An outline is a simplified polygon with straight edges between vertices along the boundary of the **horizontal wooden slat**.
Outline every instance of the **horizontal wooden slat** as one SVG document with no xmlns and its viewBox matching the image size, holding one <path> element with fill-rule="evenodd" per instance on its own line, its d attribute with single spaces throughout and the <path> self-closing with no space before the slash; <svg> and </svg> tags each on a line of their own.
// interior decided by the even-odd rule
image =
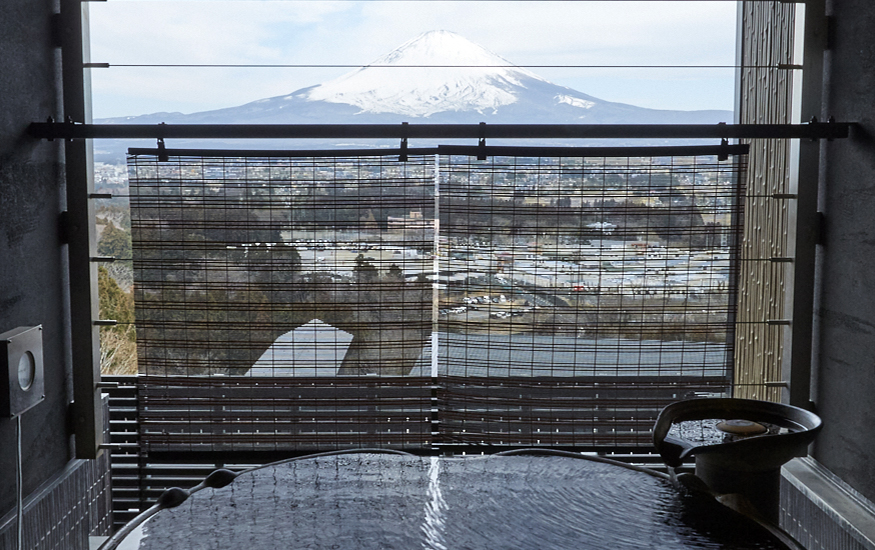
<svg viewBox="0 0 875 550">
<path fill-rule="evenodd" d="M 428 385 L 433 380 L 429 377 L 361 376 L 314 377 L 297 376 L 293 377 L 229 377 L 162 376 L 146 375 L 141 375 L 136 378 L 140 393 L 145 389 L 156 389 L 164 387 L 208 387 L 215 388 L 256 387 L 320 387 L 331 386 L 335 387 L 402 386 Z"/>
<path fill-rule="evenodd" d="M 206 446 L 217 449 L 269 448 L 295 450 L 326 446 L 333 449 L 344 445 L 381 444 L 427 446 L 431 439 L 432 378 L 364 377 L 311 378 L 247 378 L 143 377 L 139 379 L 140 396 L 139 413 L 140 440 L 146 452 Z"/>
<path fill-rule="evenodd" d="M 430 387 L 416 386 L 339 387 L 331 385 L 321 387 L 297 386 L 278 387 L 274 386 L 260 387 L 196 387 L 152 388 L 144 389 L 141 393 L 140 401 L 148 403 L 155 401 L 159 402 L 176 400 L 181 398 L 198 401 L 209 401 L 232 400 L 239 403 L 252 402 L 270 402 L 287 403 L 305 400 L 337 398 L 351 399 L 384 399 L 417 397 L 429 395 Z"/>
</svg>

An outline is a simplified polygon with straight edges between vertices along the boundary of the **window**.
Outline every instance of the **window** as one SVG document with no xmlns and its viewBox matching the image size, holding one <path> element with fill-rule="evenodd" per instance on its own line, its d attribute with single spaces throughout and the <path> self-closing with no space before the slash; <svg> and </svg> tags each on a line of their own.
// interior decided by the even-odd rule
<svg viewBox="0 0 875 550">
<path fill-rule="evenodd" d="M 525 194 L 531 191 L 524 188 L 519 192 L 515 183 L 513 195 L 509 202 L 515 215 L 536 210 L 535 230 L 548 216 L 543 213 L 552 208 L 555 209 L 555 215 L 548 224 L 555 222 L 559 230 L 553 231 L 554 242 L 551 242 L 546 233 L 542 234 L 535 232 L 535 238 L 524 244 L 521 239 L 509 243 L 510 251 L 491 250 L 495 258 L 490 269 L 481 281 L 469 275 L 470 265 L 476 265 L 477 247 L 483 245 L 479 238 L 471 238 L 471 226 L 480 230 L 479 221 L 466 223 L 467 233 L 451 223 L 448 227 L 444 224 L 445 232 L 433 231 L 434 239 L 430 253 L 439 260 L 433 266 L 431 275 L 425 275 L 423 270 L 416 273 L 420 285 L 446 285 L 444 292 L 435 294 L 433 291 L 430 296 L 432 297 L 432 310 L 429 312 L 427 306 L 427 296 L 422 291 L 418 297 L 409 301 L 422 303 L 415 308 L 421 321 L 420 328 L 405 323 L 404 330 L 415 332 L 422 331 L 410 339 L 404 339 L 408 344 L 384 346 L 381 343 L 377 345 L 377 357 L 387 361 L 382 363 L 377 376 L 388 379 L 382 365 L 388 361 L 399 374 L 395 376 L 410 376 L 410 373 L 417 372 L 424 374 L 428 365 L 429 375 L 433 373 L 434 369 L 431 368 L 435 362 L 430 360 L 427 365 L 422 358 L 433 352 L 431 350 L 439 350 L 435 355 L 438 366 L 441 364 L 441 356 L 449 367 L 454 357 L 457 359 L 459 354 L 452 351 L 454 349 L 466 349 L 486 350 L 488 356 L 490 350 L 501 350 L 502 353 L 506 353 L 506 358 L 502 358 L 499 362 L 506 363 L 508 374 L 516 368 L 517 360 L 509 350 L 516 350 L 518 347 L 512 344 L 494 346 L 489 342 L 477 341 L 476 337 L 464 336 L 465 348 L 456 344 L 460 328 L 466 330 L 478 326 L 477 315 L 474 314 L 479 305 L 484 305 L 481 301 L 485 301 L 488 295 L 490 305 L 484 319 L 480 323 L 485 326 L 498 326 L 502 321 L 512 327 L 523 323 L 527 314 L 540 320 L 529 324 L 552 326 L 555 329 L 549 336 L 554 345 L 561 338 L 573 338 L 575 340 L 585 340 L 589 332 L 595 332 L 595 336 L 601 338 L 613 334 L 618 340 L 625 337 L 638 338 L 642 342 L 650 338 L 663 342 L 670 336 L 671 322 L 662 322 L 655 332 L 649 332 L 653 327 L 648 327 L 646 318 L 670 319 L 672 308 L 664 304 L 655 308 L 662 308 L 659 314 L 648 308 L 642 308 L 641 312 L 625 317 L 626 313 L 618 313 L 611 321 L 590 323 L 585 320 L 585 316 L 579 314 L 579 308 L 572 313 L 571 310 L 578 307 L 567 306 L 569 309 L 548 322 L 542 322 L 543 312 L 537 310 L 546 306 L 534 305 L 537 300 L 523 300 L 522 308 L 533 308 L 527 312 L 521 309 L 514 309 L 515 296 L 500 293 L 495 297 L 495 285 L 506 284 L 510 286 L 532 284 L 536 286 L 552 279 L 554 284 L 569 284 L 577 305 L 582 295 L 586 304 L 586 296 L 592 290 L 591 282 L 586 280 L 586 277 L 580 277 L 575 281 L 563 277 L 569 273 L 563 273 L 562 269 L 574 271 L 562 262 L 575 263 L 574 246 L 585 246 L 582 241 L 595 239 L 597 236 L 599 241 L 607 239 L 613 231 L 622 232 L 624 229 L 610 220 L 591 221 L 581 214 L 577 222 L 576 244 L 565 232 L 561 209 L 574 208 L 574 198 L 562 195 L 563 183 L 562 167 L 560 174 L 540 174 L 548 179 L 555 177 L 561 182 L 556 187 L 555 195 L 546 197 L 548 204 L 542 204 L 537 192 L 534 198 Z M 659 210 L 661 208 L 668 210 L 642 225 L 646 229 L 637 247 L 630 249 L 636 254 L 657 257 L 660 253 L 659 247 L 671 248 L 670 242 L 674 239 L 676 247 L 681 240 L 691 250 L 695 247 L 715 248 L 715 247 L 731 247 L 735 243 L 735 229 L 727 229 L 726 220 L 720 219 L 721 214 L 711 213 L 710 218 L 702 217 L 702 226 L 700 227 L 695 221 L 697 212 L 699 216 L 702 216 L 700 210 L 706 207 L 718 207 L 718 198 L 694 197 L 673 197 L 674 184 L 669 185 L 669 191 L 666 196 L 639 196 L 630 204 L 627 198 L 640 191 L 631 189 L 641 185 L 642 177 L 649 177 L 653 175 L 653 166 L 658 166 L 661 161 L 648 160 L 651 167 L 643 170 L 650 176 L 645 176 L 637 171 L 643 167 L 636 165 L 624 173 L 622 166 L 615 166 L 616 161 L 605 161 L 602 170 L 602 193 L 605 196 L 599 207 L 606 212 L 605 206 L 616 207 L 616 212 L 624 211 L 624 215 L 637 216 L 640 210 Z M 714 360 L 714 364 L 731 366 L 732 346 L 727 336 L 731 334 L 731 329 L 723 329 L 731 325 L 734 309 L 733 286 L 729 283 L 729 278 L 725 286 L 720 287 L 722 275 L 715 278 L 713 275 L 703 277 L 709 281 L 704 287 L 709 289 L 708 305 L 701 311 L 699 318 L 694 318 L 685 313 L 680 318 L 680 326 L 675 335 L 680 338 L 678 341 L 700 344 L 713 351 L 714 348 L 723 350 L 719 360 Z M 487 204 L 493 209 L 486 215 L 492 217 L 494 212 L 500 212 L 505 207 L 495 203 L 504 193 L 506 197 L 506 189 L 502 189 L 500 185 L 489 189 L 490 200 L 483 200 L 482 193 L 458 198 L 464 202 L 460 205 L 452 204 L 451 198 L 441 196 L 450 203 L 442 204 L 439 196 L 433 205 L 400 210 L 391 216 L 386 215 L 385 221 L 376 217 L 371 221 L 369 218 L 358 221 L 363 224 L 372 223 L 382 228 L 383 224 L 388 232 L 390 229 L 408 231 L 410 234 L 416 234 L 418 239 L 423 239 L 423 243 L 427 244 L 427 226 L 432 220 L 442 220 L 449 211 L 456 219 L 460 216 L 469 219 L 474 212 L 481 212 L 481 214 L 474 214 L 475 218 L 482 214 L 481 207 Z M 443 163 L 438 162 L 438 166 L 443 166 L 444 170 L 436 170 L 438 185 L 434 189 L 452 189 L 454 174 L 475 187 L 481 184 L 481 178 L 493 178 L 493 182 L 499 182 L 513 172 L 513 178 L 521 177 L 524 180 L 533 172 L 544 168 L 548 173 L 550 169 L 547 162 L 542 166 L 539 158 L 536 163 L 538 168 L 526 167 L 520 173 L 514 172 L 518 167 L 515 165 L 516 161 L 508 161 L 514 165 L 513 171 L 505 167 L 487 167 L 484 172 L 482 164 L 473 169 L 456 167 L 450 160 Z M 334 277 L 339 279 L 329 282 L 334 285 L 359 283 L 362 279 L 376 278 L 379 283 L 384 270 L 388 276 L 393 264 L 389 264 L 388 268 L 383 265 L 383 256 L 369 256 L 364 252 L 354 257 L 348 281 L 343 280 L 345 269 L 334 270 L 342 273 Z M 610 306 L 608 300 L 599 300 L 600 306 L 608 306 L 609 311 L 612 307 L 616 312 L 625 312 L 626 308 L 637 300 L 644 303 L 648 301 L 659 302 L 651 297 L 654 283 L 645 276 L 643 284 L 633 289 L 634 284 L 620 284 L 621 291 L 616 304 Z M 596 261 L 599 273 L 599 291 L 601 290 L 601 280 L 608 278 L 602 274 L 612 272 L 613 269 L 620 269 L 621 272 L 635 262 L 629 261 L 632 252 L 626 251 L 607 253 Z M 397 278 L 404 277 L 405 282 L 408 274 L 405 268 L 412 263 L 412 259 L 403 257 L 409 253 L 411 256 L 428 252 L 428 247 L 421 247 L 411 251 L 405 250 L 406 245 L 397 250 L 405 265 L 397 265 L 397 269 L 391 269 L 391 275 Z M 702 258 L 692 260 L 722 266 L 716 271 L 721 274 L 720 269 L 733 270 L 737 266 L 730 261 L 732 255 L 726 256 L 726 261 L 720 254 L 703 254 Z M 345 342 L 349 340 L 349 346 L 344 348 L 348 352 L 359 353 L 360 342 L 357 342 L 354 336 L 351 340 L 336 331 L 331 338 L 340 343 L 334 347 L 346 346 Z M 322 325 L 311 325 L 308 335 L 300 334 L 294 336 L 315 341 L 325 336 Z M 552 70 L 582 70 L 588 68 L 583 63 L 554 63 L 555 66 L 545 67 Z M 523 348 L 531 357 L 526 362 L 531 371 L 534 371 L 535 352 L 542 345 L 534 341 Z M 247 346 L 238 346 L 237 348 L 220 351 L 221 358 L 242 357 L 245 353 L 242 350 Z M 679 219 L 686 215 L 690 226 L 696 228 L 677 234 L 674 228 Z M 724 61 L 714 63 L 721 66 L 712 70 L 723 71 L 724 74 L 734 73 L 737 67 L 731 62 Z M 271 342 L 267 337 L 258 340 L 258 345 L 248 346 L 250 355 L 259 355 L 261 346 Z M 573 101 L 573 97 L 563 103 L 570 107 L 587 110 L 589 108 L 581 101 Z M 339 191 L 342 196 L 349 191 L 344 187 L 339 188 L 335 185 L 327 187 L 335 191 L 332 191 L 336 207 Z M 513 247 L 524 246 L 533 257 L 525 260 L 519 260 L 519 250 Z M 771 66 L 750 65 L 748 62 L 745 62 L 747 68 L 758 74 L 758 71 L 775 69 Z M 110 63 L 110 69 L 151 70 L 145 67 L 122 67 L 123 64 Z M 517 237 L 532 229 L 524 222 L 516 224 Z M 734 195 L 731 204 L 724 202 L 719 206 L 739 209 L 741 201 Z M 478 362 L 475 357 L 472 362 L 467 359 L 467 353 L 465 354 L 465 369 L 469 368 L 475 373 Z M 286 243 L 284 235 L 272 235 L 269 244 Z M 367 376 L 369 371 L 375 370 L 366 364 L 358 368 L 357 374 Z M 302 267 L 306 258 L 294 259 L 293 255 L 283 261 L 292 266 L 300 260 Z M 437 391 L 438 397 L 432 392 L 430 399 L 451 399 Z M 435 427 L 447 419 L 435 419 L 433 416 L 430 420 Z M 534 260 L 534 268 L 527 270 L 524 261 Z M 593 238 L 584 240 L 580 235 L 589 230 Z M 588 185 L 584 174 L 578 188 L 585 188 Z M 556 353 L 556 346 L 552 348 L 552 358 L 561 357 L 561 353 Z M 697 346 L 683 346 L 683 355 Z M 211 372 L 216 374 L 212 367 L 204 366 L 203 373 Z M 709 394 L 714 388 L 700 388 L 698 391 Z M 489 226 L 488 229 L 495 234 L 501 226 Z M 466 433 L 467 428 L 460 428 L 452 437 L 458 437 L 458 433 Z M 322 264 L 328 266 L 329 255 L 323 256 Z M 490 360 L 483 362 L 490 365 L 495 363 L 494 358 L 497 356 L 493 354 Z M 646 72 L 654 67 L 643 67 L 634 70 Z M 464 288 L 464 296 L 460 296 L 457 292 L 460 285 Z M 551 374 L 557 371 L 555 363 L 550 363 Z M 247 361 L 254 358 L 253 366 L 263 357 L 249 357 Z M 765 258 L 748 258 L 751 261 L 769 261 Z M 700 161 L 696 161 L 694 171 L 702 167 Z M 663 271 L 663 288 L 667 279 L 666 270 Z M 577 259 L 580 262 L 585 256 L 578 251 Z M 737 211 L 733 223 L 741 222 Z M 422 327 L 431 324 L 427 335 L 423 336 L 426 331 Z M 311 280 L 310 284 L 322 284 L 319 279 Z M 622 243 L 632 240 L 628 239 L 629 235 L 623 235 Z M 313 262 L 320 263 L 319 256 L 314 254 Z M 455 269 L 460 263 L 465 264 L 465 269 Z M 332 357 L 338 362 L 339 352 L 335 352 Z M 229 370 L 226 374 L 243 374 L 243 373 Z M 757 320 L 753 322 L 766 324 L 766 320 Z M 578 199 L 583 210 L 584 199 Z M 631 292 L 631 298 L 627 298 L 624 292 Z M 299 325 L 291 324 L 302 328 L 310 321 Z M 509 333 L 507 336 L 508 341 L 515 337 Z M 230 159 L 236 158 L 234 152 L 228 156 Z M 676 175 L 672 173 L 672 168 L 669 168 L 670 178 Z M 693 176 L 693 185 L 695 185 L 698 176 Z M 226 243 L 225 246 L 237 246 L 235 243 Z M 254 242 L 264 244 L 265 238 Z M 201 297 L 193 296 L 195 304 Z M 316 316 L 310 320 L 319 320 L 330 326 Z M 175 115 L 161 115 L 163 117 L 173 118 Z M 651 239 L 652 233 L 656 233 L 657 239 Z M 488 340 L 492 340 L 491 330 L 489 330 Z M 708 357 L 708 352 L 702 352 L 702 357 Z M 416 358 L 410 367 L 411 358 L 415 355 Z M 718 388 L 717 391 L 725 391 L 725 386 Z M 442 186 L 441 178 L 448 178 Z M 320 246 L 318 237 L 315 245 L 317 248 Z M 639 350 L 639 364 L 643 356 Z M 554 307 L 561 307 L 557 302 L 553 302 Z M 631 70 L 631 67 L 621 67 L 623 70 Z M 660 235 L 658 228 L 662 228 L 664 234 Z M 275 367 L 264 367 L 264 363 L 258 368 L 275 368 Z M 684 3 L 685 8 L 689 8 L 690 3 Z M 340 210 L 332 208 L 331 211 L 337 213 Z M 659 216 L 663 216 L 663 221 L 652 221 L 660 219 Z M 671 398 L 678 398 L 675 391 Z M 319 194 L 324 193 L 326 189 L 320 189 Z M 433 208 L 430 219 L 429 207 Z M 577 361 L 576 352 L 571 354 Z M 563 256 L 564 252 L 569 252 L 568 257 Z M 183 293 L 184 301 L 189 298 Z M 522 220 L 525 217 L 521 215 L 517 219 Z M 464 166 L 465 162 L 460 162 L 459 166 Z M 582 172 L 586 172 L 585 162 Z M 354 207 L 357 210 L 363 209 L 359 206 Z M 316 69 L 312 66 L 302 68 Z M 333 326 L 331 328 L 346 332 Z M 524 305 L 526 301 L 529 301 L 529 306 Z M 712 7 L 718 3 L 709 3 Z M 707 165 L 710 161 L 701 161 Z M 618 201 L 614 194 L 622 199 Z M 454 208 L 461 208 L 453 213 Z M 441 350 L 444 350 L 445 355 L 441 355 Z M 189 384 L 195 377 L 190 377 Z M 607 68 L 599 68 L 598 70 L 607 70 Z M 674 20 L 679 20 L 677 17 L 671 17 Z M 233 262 L 226 260 L 226 263 L 231 264 Z M 420 371 L 415 370 L 418 364 Z M 322 245 L 326 250 L 330 247 Z M 720 309 L 720 313 L 712 312 Z M 625 229 L 629 224 L 622 225 Z M 129 63 L 128 65 L 136 65 L 136 63 Z M 549 205 L 549 200 L 555 201 Z M 474 254 L 474 260 L 469 257 Z M 458 298 L 463 300 L 458 304 Z M 238 369 L 246 368 L 240 365 Z M 610 205 L 608 201 L 615 201 Z M 240 250 L 227 248 L 226 250 Z M 649 268 L 645 266 L 645 273 Z M 787 70 L 778 68 L 778 71 Z M 723 342 L 719 341 L 722 335 Z M 425 315 L 427 311 L 431 316 Z M 391 349 L 395 347 L 404 349 Z M 296 249 L 297 254 L 302 254 Z M 462 285 L 457 284 L 462 280 Z M 378 337 L 377 342 L 382 342 Z M 587 226 L 584 231 L 581 228 Z M 539 259 L 539 256 L 547 259 Z M 445 248 L 446 256 L 443 255 Z M 314 63 L 304 65 L 315 65 Z M 571 200 L 571 206 L 568 203 Z"/>
<path fill-rule="evenodd" d="M 675 399 L 702 394 L 726 394 L 731 384 L 735 248 L 740 220 L 739 162 L 714 157 L 490 157 L 482 162 L 466 155 L 412 155 L 402 162 L 394 155 L 340 157 L 280 156 L 228 152 L 226 156 L 175 156 L 170 149 L 166 162 L 144 153 L 130 156 L 139 359 L 147 389 L 140 414 L 141 440 L 151 450 L 228 449 L 294 450 L 353 445 L 416 447 L 479 445 L 647 446 L 656 412 Z"/>
</svg>

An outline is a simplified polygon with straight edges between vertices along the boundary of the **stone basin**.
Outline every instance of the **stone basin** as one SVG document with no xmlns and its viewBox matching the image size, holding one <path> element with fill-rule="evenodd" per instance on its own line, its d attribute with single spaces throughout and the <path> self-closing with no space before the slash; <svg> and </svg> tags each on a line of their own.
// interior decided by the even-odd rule
<svg viewBox="0 0 875 550">
<path fill-rule="evenodd" d="M 777 520 L 781 465 L 798 456 L 806 456 L 808 448 L 822 427 L 821 419 L 815 414 L 797 407 L 764 401 L 728 398 L 686 400 L 671 404 L 661 411 L 654 428 L 654 444 L 666 465 L 676 468 L 688 457 L 696 457 L 696 476 L 703 480 L 711 491 L 718 494 L 740 494 L 746 497 L 762 515 L 771 520 Z"/>
</svg>

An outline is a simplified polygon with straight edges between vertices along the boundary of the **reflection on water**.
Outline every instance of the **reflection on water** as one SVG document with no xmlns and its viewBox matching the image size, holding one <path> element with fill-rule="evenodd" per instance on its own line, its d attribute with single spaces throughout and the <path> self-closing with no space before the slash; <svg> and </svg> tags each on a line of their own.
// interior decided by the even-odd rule
<svg viewBox="0 0 875 550">
<path fill-rule="evenodd" d="M 638 550 L 642 548 L 749 549 L 782 549 L 754 524 L 713 502 L 679 493 L 666 481 L 620 467 L 571 458 L 518 456 L 455 459 L 377 455 L 347 455 L 304 460 L 269 467 L 242 475 L 227 488 L 199 492 L 177 509 L 163 511 L 146 524 L 140 550 L 189 549 L 403 549 L 422 548 L 431 550 L 482 549 L 583 549 Z"/>
<path fill-rule="evenodd" d="M 445 526 L 444 515 L 447 505 L 442 495 L 440 483 L 441 459 L 437 457 L 430 457 L 428 496 L 425 511 L 425 517 L 422 527 L 424 537 L 423 548 L 429 550 L 447 550 L 444 534 Z"/>
</svg>

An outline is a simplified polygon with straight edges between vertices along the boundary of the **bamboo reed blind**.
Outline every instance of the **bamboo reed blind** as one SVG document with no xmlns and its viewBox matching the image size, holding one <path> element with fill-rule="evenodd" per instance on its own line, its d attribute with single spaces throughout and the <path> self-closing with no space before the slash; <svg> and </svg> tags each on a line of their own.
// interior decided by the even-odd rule
<svg viewBox="0 0 875 550">
<path fill-rule="evenodd" d="M 241 156 L 129 156 L 142 433 L 152 450 L 317 449 L 373 445 L 420 448 L 441 445 L 545 445 L 600 448 L 649 445 L 652 422 L 661 406 L 689 395 L 728 393 L 732 375 L 739 232 L 741 227 L 743 158 L 719 162 L 713 157 L 490 157 L 412 155 L 403 163 L 395 156 L 301 157 Z"/>
</svg>

